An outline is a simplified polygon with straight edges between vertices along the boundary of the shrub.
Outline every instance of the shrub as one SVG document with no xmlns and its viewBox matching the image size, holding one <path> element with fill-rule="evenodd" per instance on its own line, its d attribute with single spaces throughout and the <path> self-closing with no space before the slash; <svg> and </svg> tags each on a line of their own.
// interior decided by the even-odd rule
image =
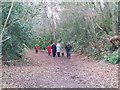
<svg viewBox="0 0 120 90">
<path fill-rule="evenodd" d="M 104 59 L 108 62 L 112 64 L 115 64 L 119 62 L 120 58 L 119 53 L 118 54 L 119 50 L 116 51 L 114 51 L 114 52 L 110 54 L 110 52 L 108 55 L 104 56 Z"/>
</svg>

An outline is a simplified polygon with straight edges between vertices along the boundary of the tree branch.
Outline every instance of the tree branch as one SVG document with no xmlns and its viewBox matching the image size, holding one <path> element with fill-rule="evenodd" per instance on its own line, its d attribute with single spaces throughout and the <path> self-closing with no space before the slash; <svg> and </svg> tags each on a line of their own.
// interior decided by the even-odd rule
<svg viewBox="0 0 120 90">
<path fill-rule="evenodd" d="M 14 1 L 15 0 L 13 0 L 11 6 L 11 8 L 10 9 L 6 20 L 2 30 L 1 33 L 1 37 L 2 39 L 2 35 L 4 31 L 6 26 L 11 13 L 13 7 Z"/>
<path fill-rule="evenodd" d="M 11 38 L 12 37 L 7 37 L 7 38 L 1 41 L 0 42 L 1 43 Z"/>
</svg>

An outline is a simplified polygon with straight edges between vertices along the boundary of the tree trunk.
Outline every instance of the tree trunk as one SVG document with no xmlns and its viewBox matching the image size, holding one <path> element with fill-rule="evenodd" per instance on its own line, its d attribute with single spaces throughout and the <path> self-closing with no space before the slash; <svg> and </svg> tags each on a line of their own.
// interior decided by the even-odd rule
<svg viewBox="0 0 120 90">
<path fill-rule="evenodd" d="M 119 9 L 118 14 L 118 35 L 120 35 L 120 0 L 118 3 L 118 11 Z"/>
<path fill-rule="evenodd" d="M 112 19 L 112 30 L 115 36 L 116 35 L 118 34 L 117 23 L 117 18 L 118 20 L 117 15 L 115 8 L 116 10 L 116 4 L 113 2 L 112 4 L 110 1 L 109 6 L 109 7 Z"/>
<path fill-rule="evenodd" d="M 54 10 L 52 5 L 52 28 L 53 32 L 54 42 L 56 42 L 56 38 L 55 29 L 55 22 L 54 18 L 55 20 L 54 15 Z M 51 1 L 51 3 L 53 3 L 52 0 Z"/>
</svg>

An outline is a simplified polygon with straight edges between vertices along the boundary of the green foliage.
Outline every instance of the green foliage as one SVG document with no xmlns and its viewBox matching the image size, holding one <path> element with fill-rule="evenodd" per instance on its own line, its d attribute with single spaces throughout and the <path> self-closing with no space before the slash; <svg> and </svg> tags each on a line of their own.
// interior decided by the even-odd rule
<svg viewBox="0 0 120 90">
<path fill-rule="evenodd" d="M 24 51 L 25 45 L 29 47 L 31 43 L 30 38 L 31 34 L 31 30 L 29 24 L 25 22 L 19 21 L 20 22 L 16 22 L 16 21 L 21 19 L 20 15 L 21 16 L 23 15 L 22 10 L 22 3 L 16 2 L 15 2 L 11 13 L 10 15 L 10 19 L 9 17 L 7 25 L 3 34 L 3 39 L 7 38 L 8 36 L 12 37 L 10 39 L 4 42 L 3 41 L 2 47 L 2 51 L 3 59 L 19 59 L 22 52 Z M 11 3 L 7 2 L 3 2 L 2 4 L 2 8 L 4 8 L 2 15 L 2 26 L 3 26 L 7 17 L 10 7 Z"/>
<path fill-rule="evenodd" d="M 112 64 L 114 64 L 118 63 L 118 62 L 120 59 L 120 57 L 118 53 L 118 50 L 114 52 L 110 54 L 110 53 L 106 56 L 104 56 L 104 59 L 108 62 Z"/>
<path fill-rule="evenodd" d="M 96 33 L 98 36 L 102 36 L 103 35 L 103 31 L 99 29 L 96 29 Z"/>
<path fill-rule="evenodd" d="M 49 44 L 52 44 L 53 36 L 50 34 L 46 34 L 48 33 L 40 35 L 34 38 L 36 39 L 33 39 L 33 45 L 32 43 L 33 49 L 34 47 L 37 43 L 40 47 L 40 49 L 46 49 Z"/>
<path fill-rule="evenodd" d="M 105 58 L 105 60 L 111 63 L 117 63 L 117 62 L 119 58 L 117 54 L 119 52 L 116 52 L 110 53 L 112 51 L 111 48 L 111 47 L 107 41 L 107 39 L 105 38 L 106 34 L 113 36 L 114 34 L 112 31 L 112 19 L 111 10 L 107 7 L 109 7 L 109 3 L 104 3 L 104 6 L 100 12 L 100 8 L 94 5 L 95 3 L 67 3 L 65 2 L 61 3 L 61 6 L 66 9 L 58 13 L 60 14 L 62 18 L 63 19 L 57 20 L 62 22 L 57 22 L 57 29 L 55 29 L 56 38 L 57 38 L 56 42 L 60 42 L 63 48 L 68 40 L 72 45 L 73 49 L 71 50 L 76 51 L 78 50 L 80 53 L 80 49 L 82 49 L 83 53 L 86 53 L 93 56 L 97 59 L 100 59 Z M 36 37 L 31 39 L 30 36 L 32 36 L 31 33 L 31 29 L 30 24 L 25 22 L 25 19 L 26 21 L 28 17 L 26 16 L 23 21 L 16 22 L 16 21 L 21 19 L 24 15 L 26 13 L 22 11 L 23 3 L 19 3 L 15 2 L 9 19 L 6 27 L 4 33 L 3 39 L 7 38 L 8 36 L 12 37 L 10 39 L 4 42 L 2 47 L 3 49 L 3 54 L 4 58 L 10 59 L 14 59 L 19 58 L 19 56 L 24 50 L 25 46 L 27 46 L 33 49 L 36 44 L 40 45 L 40 49 L 46 49 L 48 45 L 48 44 L 52 44 L 53 38 L 53 33 L 49 32 L 48 33 L 44 31 L 41 35 L 36 36 Z M 3 26 L 7 17 L 11 4 L 11 2 L 4 2 L 2 4 L 2 8 L 4 9 L 2 12 L 2 26 Z M 47 23 L 43 22 L 45 23 L 42 22 L 44 27 L 47 26 Z M 44 15 L 38 15 L 41 16 L 46 16 L 42 13 L 40 13 Z M 104 55 L 108 52 L 107 56 Z M 97 6 L 99 4 L 97 3 L 96 3 Z M 46 19 L 44 18 L 44 20 L 48 20 Z M 103 50 L 100 49 L 103 48 Z M 97 26 L 95 25 L 98 24 Z M 32 44 L 31 42 L 32 39 Z"/>
<path fill-rule="evenodd" d="M 111 47 L 110 45 L 105 45 L 104 48 L 105 51 L 110 51 Z"/>
<path fill-rule="evenodd" d="M 115 34 L 111 31 L 110 30 L 109 35 L 113 36 Z"/>
<path fill-rule="evenodd" d="M 97 60 L 99 60 L 103 59 L 104 55 L 104 53 L 99 49 L 101 48 L 96 48 L 96 50 L 90 50 L 94 52 L 88 53 Z"/>
<path fill-rule="evenodd" d="M 114 34 L 112 30 L 112 15 L 111 11 L 109 7 L 110 3 L 104 3 L 105 5 L 106 6 L 102 8 L 102 11 L 99 11 L 97 8 L 96 10 L 93 4 L 95 3 L 84 4 L 86 3 L 79 5 L 78 3 L 78 6 L 73 4 L 64 3 L 63 6 L 65 6 L 66 10 L 62 13 L 64 19 L 66 20 L 60 24 L 58 28 L 62 28 L 62 30 L 61 31 L 57 31 L 58 38 L 61 39 L 62 39 L 63 45 L 64 46 L 66 42 L 66 41 L 70 41 L 73 47 L 74 51 L 80 50 L 82 47 L 83 52 L 95 57 L 97 59 L 104 59 L 105 54 L 108 53 L 113 52 L 112 48 L 106 37 L 107 36 L 106 34 L 113 36 Z M 107 58 L 109 62 L 114 63 L 115 63 L 115 61 L 114 59 L 118 58 L 114 53 L 110 55 L 107 56 L 110 58 Z M 89 16 L 92 13 L 87 9 L 91 9 L 90 8 L 95 9 L 91 12 L 93 13 L 97 16 L 93 17 L 95 16 Z M 83 16 L 87 13 L 83 13 L 88 11 L 87 10 L 90 12 L 87 17 Z M 82 9 L 85 12 L 83 12 L 81 10 L 80 8 L 84 6 L 84 10 Z M 96 25 L 96 21 L 98 25 L 97 27 Z M 96 13 L 98 14 L 99 13 L 98 17 L 96 14 Z M 79 10 L 77 9 L 78 7 L 79 9 Z M 78 12 L 80 11 L 82 12 Z"/>
<path fill-rule="evenodd" d="M 61 30 L 58 29 L 57 34 L 59 40 L 62 40 L 61 44 L 62 42 L 62 47 L 64 47 L 67 41 L 70 41 L 73 47 L 73 51 L 77 51 L 78 47 L 80 47 L 84 46 L 88 44 L 86 37 L 86 31 L 85 26 L 84 28 L 85 23 L 82 17 L 79 17 L 79 14 L 77 12 L 71 11 L 73 12 L 69 13 L 69 17 L 66 18 L 68 18 L 63 24 L 62 22 L 62 26 L 58 27 L 58 28 L 62 28 L 64 30 L 59 31 Z M 75 13 L 75 17 L 73 14 L 71 13 Z"/>
<path fill-rule="evenodd" d="M 102 25 L 103 23 L 104 27 L 106 27 L 111 30 L 112 19 L 111 18 L 108 14 L 103 20 Z"/>
</svg>

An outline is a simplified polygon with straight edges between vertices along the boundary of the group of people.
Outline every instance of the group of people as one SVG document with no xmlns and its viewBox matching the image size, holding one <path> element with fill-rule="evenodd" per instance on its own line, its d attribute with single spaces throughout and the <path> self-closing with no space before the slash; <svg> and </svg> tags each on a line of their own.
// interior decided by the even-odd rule
<svg viewBox="0 0 120 90">
<path fill-rule="evenodd" d="M 61 47 L 60 43 L 55 44 L 54 42 L 52 45 L 48 45 L 47 47 L 48 55 L 50 56 L 52 52 L 52 56 L 55 57 L 57 53 L 57 55 L 59 58 L 61 55 L 64 56 L 64 54 L 65 53 L 61 52 Z M 66 53 L 68 58 L 69 56 L 70 58 L 71 52 L 72 47 L 70 43 L 68 42 L 65 47 Z M 38 45 L 35 46 L 36 53 L 38 53 L 39 48 L 40 49 Z"/>
<path fill-rule="evenodd" d="M 57 52 L 57 56 L 60 57 L 60 53 L 61 47 L 60 43 L 57 43 L 57 46 L 54 42 L 52 45 L 48 45 L 47 49 L 49 56 L 51 53 L 52 52 L 53 57 L 55 57 Z"/>
</svg>

